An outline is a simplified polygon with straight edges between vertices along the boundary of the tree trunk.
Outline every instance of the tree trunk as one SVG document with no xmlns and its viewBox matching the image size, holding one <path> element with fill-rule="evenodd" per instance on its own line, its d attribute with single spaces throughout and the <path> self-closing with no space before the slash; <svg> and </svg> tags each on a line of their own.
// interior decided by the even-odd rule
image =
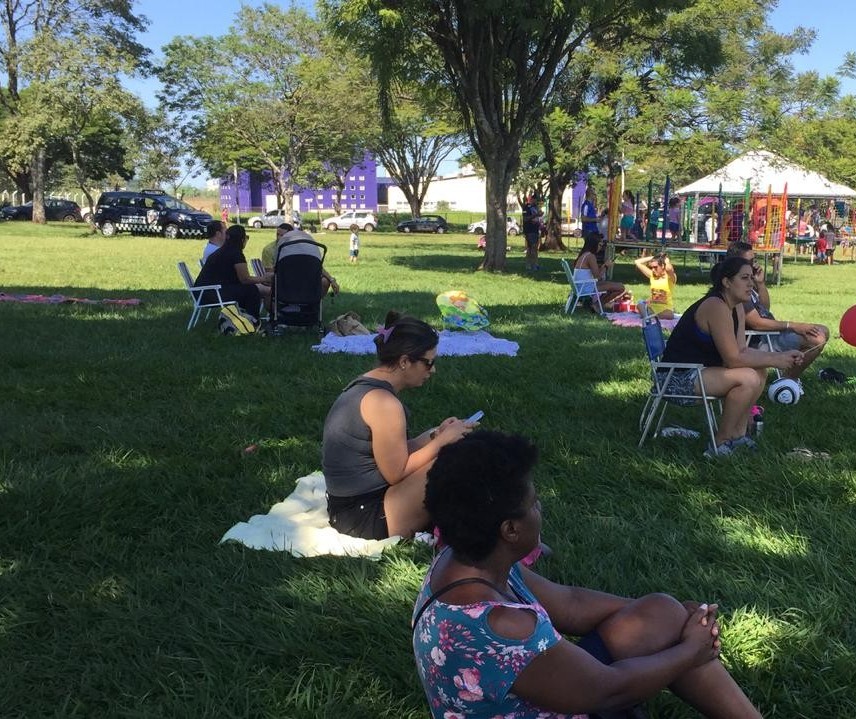
<svg viewBox="0 0 856 719">
<path fill-rule="evenodd" d="M 45 152 L 44 147 L 39 147 L 34 151 L 32 163 L 33 203 L 32 222 L 40 224 L 45 224 L 44 184 Z"/>
<path fill-rule="evenodd" d="M 510 178 L 507 172 L 506 162 L 501 159 L 490 164 L 493 166 L 486 166 L 486 239 L 485 256 L 482 265 L 482 269 L 500 272 L 505 270 L 507 246 L 507 230 L 506 215 L 507 197 L 510 186 Z"/>
<path fill-rule="evenodd" d="M 548 211 L 547 220 L 547 235 L 542 245 L 542 249 L 563 251 L 567 249 L 563 242 L 561 228 L 562 214 L 563 216 L 562 198 L 567 185 L 561 178 L 552 175 L 549 179 Z"/>
<path fill-rule="evenodd" d="M 345 187 L 345 180 L 339 177 L 336 182 L 333 202 L 335 215 L 337 216 L 342 214 L 342 207 L 341 202 Z"/>
</svg>

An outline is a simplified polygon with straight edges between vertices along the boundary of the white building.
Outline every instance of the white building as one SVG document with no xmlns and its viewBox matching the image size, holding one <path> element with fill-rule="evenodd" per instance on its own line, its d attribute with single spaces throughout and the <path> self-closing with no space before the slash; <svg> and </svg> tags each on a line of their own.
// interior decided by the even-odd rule
<svg viewBox="0 0 856 719">
<path fill-rule="evenodd" d="M 455 174 L 434 178 L 429 185 L 422 207 L 425 212 L 434 212 L 439 202 L 446 202 L 449 210 L 459 210 L 482 214 L 486 213 L 486 187 L 484 178 L 477 175 L 472 168 L 468 167 Z M 388 212 L 410 212 L 410 207 L 403 193 L 398 186 L 390 184 L 388 194 Z M 508 196 L 508 210 L 519 211 L 516 196 L 511 192 Z"/>
<path fill-rule="evenodd" d="M 486 184 L 484 178 L 476 174 L 472 167 L 468 166 L 455 174 L 434 178 L 429 185 L 422 208 L 425 213 L 435 212 L 439 202 L 447 203 L 448 210 L 458 210 L 484 215 L 486 211 Z M 568 216 L 576 217 L 579 209 L 580 199 L 585 190 L 585 183 L 579 183 L 576 192 L 570 187 L 566 189 L 563 198 L 563 205 Z M 388 212 L 409 213 L 410 207 L 399 187 L 391 184 L 388 190 Z M 515 193 L 510 192 L 507 198 L 507 212 L 521 212 Z M 574 193 L 580 197 L 573 198 Z"/>
</svg>

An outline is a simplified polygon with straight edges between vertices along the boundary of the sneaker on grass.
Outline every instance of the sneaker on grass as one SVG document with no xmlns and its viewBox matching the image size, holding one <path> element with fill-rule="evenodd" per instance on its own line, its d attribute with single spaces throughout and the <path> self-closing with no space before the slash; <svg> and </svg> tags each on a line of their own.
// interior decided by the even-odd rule
<svg viewBox="0 0 856 719">
<path fill-rule="evenodd" d="M 705 458 L 710 459 L 729 456 L 741 448 L 757 451 L 758 445 L 749 436 L 745 436 L 735 439 L 728 439 L 716 447 L 709 445 L 703 454 Z"/>
<path fill-rule="evenodd" d="M 755 452 L 759 450 L 759 446 L 752 438 L 745 434 L 744 436 L 736 439 L 730 440 L 732 449 L 735 449 L 739 447 L 743 447 L 751 451 Z"/>
</svg>

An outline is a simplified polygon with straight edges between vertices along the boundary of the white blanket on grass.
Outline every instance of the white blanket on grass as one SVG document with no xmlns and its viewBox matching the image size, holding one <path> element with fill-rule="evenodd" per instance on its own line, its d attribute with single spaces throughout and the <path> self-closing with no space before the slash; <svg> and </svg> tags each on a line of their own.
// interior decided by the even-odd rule
<svg viewBox="0 0 856 719">
<path fill-rule="evenodd" d="M 350 556 L 361 556 L 373 559 L 379 559 L 383 550 L 399 541 L 400 537 L 393 537 L 383 540 L 367 540 L 353 537 L 339 533 L 328 524 L 324 476 L 320 471 L 297 479 L 295 490 L 284 500 L 274 505 L 267 514 L 253 516 L 247 521 L 236 524 L 222 537 L 221 542 L 236 541 L 252 549 L 264 549 L 274 551 L 287 551 L 297 557 L 311 557 L 323 555 Z"/>
<path fill-rule="evenodd" d="M 439 335 L 438 356 L 458 356 L 484 354 L 516 356 L 519 349 L 518 343 L 512 341 L 494 337 L 488 332 L 484 330 L 469 332 L 443 330 Z M 376 335 L 356 335 L 342 337 L 329 332 L 322 338 L 321 343 L 311 348 L 316 351 L 322 353 L 340 352 L 354 354 L 373 354 L 377 351 L 373 340 Z"/>
</svg>

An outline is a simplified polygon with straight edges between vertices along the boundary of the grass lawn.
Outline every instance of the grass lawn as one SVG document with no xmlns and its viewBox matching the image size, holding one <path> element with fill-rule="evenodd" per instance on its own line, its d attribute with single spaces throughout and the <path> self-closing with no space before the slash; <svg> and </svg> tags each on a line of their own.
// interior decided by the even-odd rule
<svg viewBox="0 0 856 719">
<path fill-rule="evenodd" d="M 365 356 L 313 354 L 311 336 L 225 338 L 217 336 L 213 320 L 185 333 L 190 304 L 174 265 L 180 259 L 195 267 L 203 242 L 89 235 L 81 226 L 0 224 L 0 292 L 142 298 L 139 308 L 0 304 L 0 716 L 399 718 L 428 716 L 410 652 L 409 612 L 431 552 L 421 545 L 401 544 L 378 561 L 327 558 L 305 559 L 217 544 L 230 525 L 266 510 L 292 490 L 294 479 L 319 468 L 322 419 L 340 388 L 372 364 Z M 327 266 L 344 288 L 325 316 L 355 309 L 372 328 L 391 307 L 437 322 L 436 293 L 462 288 L 490 309 L 493 334 L 520 342 L 519 357 L 442 357 L 432 383 L 405 396 L 417 432 L 449 415 L 485 410 L 484 426 L 529 434 L 543 450 L 536 476 L 544 507 L 544 537 L 556 553 L 539 567 L 549 577 L 631 596 L 657 590 L 721 604 L 725 662 L 767 717 L 856 717 L 856 624 L 848 607 L 856 587 L 854 385 L 824 385 L 810 372 L 803 400 L 796 407 L 768 407 L 761 453 L 712 463 L 702 459 L 703 440 L 656 439 L 637 451 L 637 420 L 648 385 L 639 330 L 616 328 L 589 314 L 562 315 L 567 286 L 556 255 L 545 256 L 538 276 L 526 275 L 518 238 L 504 276 L 475 272 L 474 237 L 364 234 L 358 266 L 347 262 L 347 232 L 317 236 L 330 247 Z M 784 283 L 772 289 L 775 311 L 783 318 L 822 322 L 834 328 L 853 300 L 856 265 L 812 266 L 787 264 Z M 856 375 L 856 350 L 833 338 L 818 364 Z M 678 305 L 685 308 L 707 285 L 694 266 L 679 267 Z M 665 693 L 648 703 L 653 717 L 692 717 L 693 712 Z M 615 274 L 643 297 L 646 286 L 628 258 L 620 258 Z M 803 463 L 784 456 L 796 445 L 829 452 L 831 460 Z M 252 231 L 247 257 L 257 256 L 274 232 Z M 673 412 L 678 423 L 699 426 L 700 409 Z M 261 447 L 254 455 L 241 452 L 251 442 Z"/>
</svg>

